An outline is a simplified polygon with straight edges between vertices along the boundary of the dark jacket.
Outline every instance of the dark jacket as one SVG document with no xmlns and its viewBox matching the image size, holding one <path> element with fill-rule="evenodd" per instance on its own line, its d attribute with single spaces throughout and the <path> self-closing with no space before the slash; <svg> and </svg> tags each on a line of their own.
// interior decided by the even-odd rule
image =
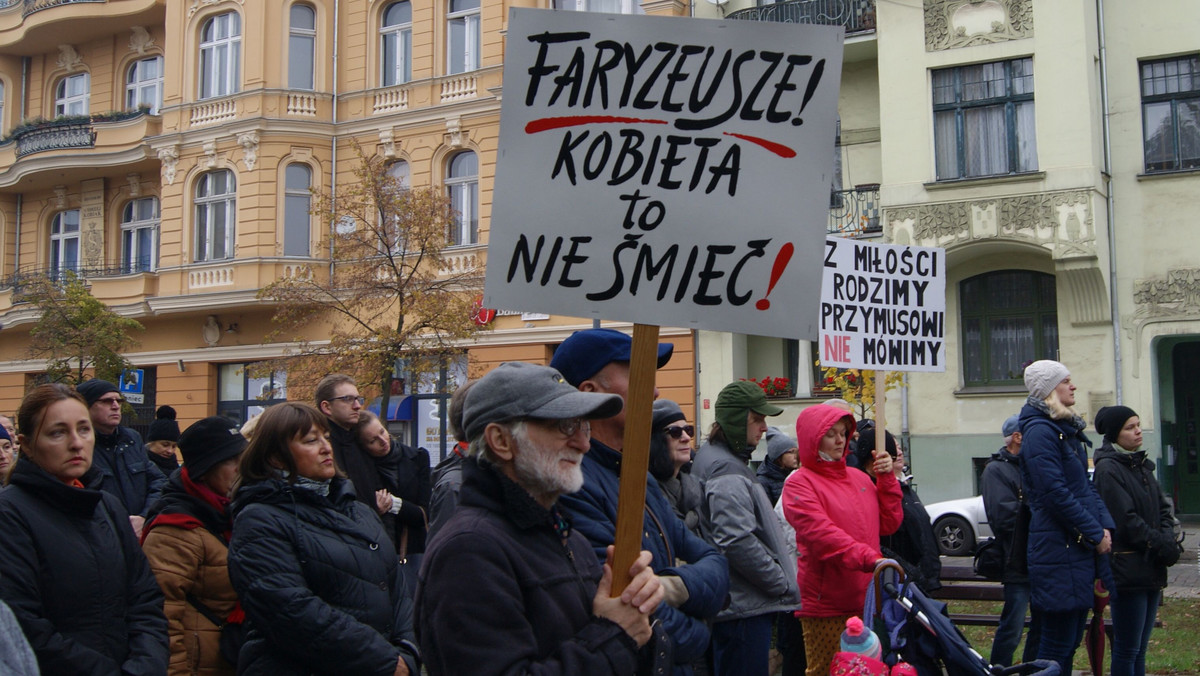
<svg viewBox="0 0 1200 676">
<path fill-rule="evenodd" d="M 374 458 L 358 445 L 354 431 L 344 429 L 333 420 L 328 418 L 330 430 L 330 442 L 333 449 L 336 466 L 340 469 L 353 484 L 353 490 L 359 502 L 369 507 L 372 512 L 378 514 L 375 493 L 379 490 L 385 488 L 385 483 Z"/>
<path fill-rule="evenodd" d="M 800 602 L 796 568 L 771 502 L 747 463 L 750 448 L 741 456 L 735 455 L 728 446 L 710 439 L 697 451 L 692 471 L 704 489 L 701 510 L 701 531 L 706 541 L 718 549 L 730 563 L 730 602 L 717 617 L 717 621 L 734 620 L 776 612 L 797 610 Z"/>
<path fill-rule="evenodd" d="M 652 476 L 647 472 L 646 506 L 643 527 L 642 549 L 652 552 L 652 568 L 660 575 L 678 575 L 688 589 L 689 597 L 680 609 L 662 604 L 656 614 L 674 645 L 676 673 L 690 674 L 689 664 L 703 656 L 709 644 L 710 630 L 703 620 L 713 617 L 724 605 L 729 588 L 728 562 L 714 548 L 689 531 L 675 515 Z M 588 539 L 599 561 L 604 561 L 606 547 L 614 542 L 621 454 L 594 439 L 582 463 L 584 485 L 578 493 L 560 497 L 560 503 L 572 520 L 576 529 Z M 676 565 L 678 560 L 691 565 Z"/>
<path fill-rule="evenodd" d="M 700 521 L 700 509 L 703 498 L 703 492 L 699 482 L 691 472 L 691 463 L 682 468 L 676 476 L 664 481 L 659 479 L 658 484 L 668 502 L 676 515 L 692 533 L 699 535 Z"/>
<path fill-rule="evenodd" d="M 11 606 L 36 654 L 42 674 L 164 674 L 168 665 L 167 623 L 162 610 L 163 596 L 129 523 L 128 514 L 113 495 L 98 491 L 65 485 L 23 457 L 17 461 L 7 488 L 0 492 L 0 532 L 5 546 L 0 547 L 0 597 Z M 98 476 L 93 468 L 86 479 Z"/>
<path fill-rule="evenodd" d="M 172 473 L 180 467 L 180 465 L 175 455 L 165 457 L 146 448 L 146 457 L 169 479 Z M 153 505 L 153 502 L 149 504 Z"/>
<path fill-rule="evenodd" d="M 756 475 L 757 480 L 763 487 L 772 506 L 777 503 L 781 494 L 784 482 L 792 470 L 788 470 L 769 460 L 764 460 L 759 466 Z"/>
<path fill-rule="evenodd" d="M 1055 420 L 1027 403 L 1019 416 L 1023 438 L 1021 467 L 1024 490 L 1031 509 L 1028 549 L 1028 569 L 1032 593 L 1031 602 L 1036 609 L 1049 612 L 1064 612 L 1088 609 L 1094 605 L 1094 581 L 1101 578 L 1111 590 L 1112 584 L 1107 558 L 1096 554 L 1096 548 L 1103 538 L 1104 530 L 1115 528 L 1112 519 L 1088 477 L 1085 445 L 1091 442 L 1067 420 Z"/>
<path fill-rule="evenodd" d="M 469 458 L 462 461 L 463 480 L 459 508 L 431 542 L 421 567 L 417 606 L 419 638 L 428 671 L 432 676 L 470 674 L 477 676 L 496 674 L 585 675 L 633 674 L 637 665 L 637 645 L 616 623 L 594 616 L 592 609 L 601 570 L 586 539 L 556 510 L 548 512 L 521 488 L 491 467 Z"/>
<path fill-rule="evenodd" d="M 911 483 L 911 476 L 899 481 L 901 490 L 903 518 L 899 528 L 894 534 L 881 536 L 881 548 L 886 555 L 893 558 L 897 557 L 910 566 L 905 570 L 925 592 L 934 592 L 942 587 L 940 580 L 941 566 L 940 553 L 928 513 Z"/>
<path fill-rule="evenodd" d="M 1020 509 L 1024 500 L 1019 455 L 1014 455 L 1002 448 L 992 455 L 981 476 L 980 485 L 987 521 L 1002 552 L 1002 560 L 1007 563 L 1002 581 L 1007 584 L 1028 584 L 1028 578 L 1023 565 L 1018 566 L 1012 565 L 1012 541 Z M 1023 552 L 1019 558 L 1024 561 Z"/>
<path fill-rule="evenodd" d="M 143 441 L 137 431 L 119 425 L 111 435 L 96 433 L 92 467 L 100 473 L 98 488 L 116 496 L 129 514 L 144 516 L 160 495 L 166 484 L 166 475 L 148 459 Z M 89 483 L 89 488 L 96 487 Z"/>
<path fill-rule="evenodd" d="M 1167 567 L 1178 561 L 1182 550 L 1173 536 L 1174 517 L 1154 475 L 1155 464 L 1147 459 L 1144 451 L 1129 453 L 1117 451 L 1107 439 L 1094 456 L 1095 471 L 1093 481 L 1098 492 L 1117 525 L 1112 538 L 1111 566 L 1117 589 L 1157 591 L 1167 586 Z"/>
<path fill-rule="evenodd" d="M 408 446 L 393 438 L 391 449 L 387 456 L 375 460 L 386 489 L 393 495 L 402 499 L 401 511 L 393 517 L 391 534 L 398 554 L 403 546 L 406 556 L 425 552 L 428 526 L 428 512 L 431 495 L 430 458 L 427 449 Z"/>
<path fill-rule="evenodd" d="M 240 487 L 233 502 L 234 528 L 228 556 L 230 578 L 245 610 L 250 634 L 239 655 L 239 674 L 392 674 L 401 655 L 412 673 L 417 674 L 418 660 L 412 632 L 412 600 L 405 595 L 396 557 L 375 511 L 358 502 L 349 482 L 339 477 L 332 479 L 328 497 L 277 478 Z"/>
<path fill-rule="evenodd" d="M 427 537 L 431 539 L 436 532 L 450 519 L 457 507 L 462 481 L 461 465 L 465 448 L 462 444 L 456 444 L 447 455 L 432 471 L 431 481 L 432 485 L 428 533 Z"/>
</svg>

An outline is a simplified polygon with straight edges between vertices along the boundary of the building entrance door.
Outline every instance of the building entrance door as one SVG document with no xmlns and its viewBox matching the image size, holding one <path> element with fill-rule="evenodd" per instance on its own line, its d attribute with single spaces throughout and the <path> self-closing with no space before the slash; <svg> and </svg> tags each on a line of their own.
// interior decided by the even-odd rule
<svg viewBox="0 0 1200 676">
<path fill-rule="evenodd" d="M 1177 511 L 1192 514 L 1200 513 L 1200 380 L 1195 377 L 1200 371 L 1200 343 L 1185 343 L 1173 347 L 1173 374 L 1175 405 L 1177 421 L 1175 438 L 1168 440 L 1176 450 L 1176 460 L 1174 470 L 1175 483 L 1174 492 L 1178 500 Z"/>
</svg>

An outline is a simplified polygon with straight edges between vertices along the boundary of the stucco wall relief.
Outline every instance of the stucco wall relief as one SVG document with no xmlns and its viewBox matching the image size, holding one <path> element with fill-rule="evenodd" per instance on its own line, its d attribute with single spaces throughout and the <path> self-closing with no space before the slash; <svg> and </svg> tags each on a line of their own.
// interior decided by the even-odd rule
<svg viewBox="0 0 1200 676">
<path fill-rule="evenodd" d="M 885 235 L 895 243 L 951 248 L 975 241 L 997 239 L 1036 244 L 1049 250 L 1054 259 L 1096 256 L 1096 234 L 1089 191 L 1075 190 L 977 200 L 885 208 Z"/>
<path fill-rule="evenodd" d="M 235 3 L 239 5 L 244 5 L 244 0 L 192 0 L 188 12 L 189 19 L 201 9 L 208 6 L 217 5 L 226 2 Z"/>
<path fill-rule="evenodd" d="M 924 0 L 925 39 L 927 51 L 937 51 L 1032 37 L 1033 33 L 1032 0 Z"/>
<path fill-rule="evenodd" d="M 1143 335 L 1145 329 L 1149 324 L 1171 322 L 1200 322 L 1200 268 L 1178 268 L 1167 270 L 1164 275 L 1133 280 L 1133 312 L 1122 316 L 1122 326 L 1131 342 L 1136 359 L 1132 361 L 1132 375 L 1138 377 L 1144 344 Z"/>
</svg>

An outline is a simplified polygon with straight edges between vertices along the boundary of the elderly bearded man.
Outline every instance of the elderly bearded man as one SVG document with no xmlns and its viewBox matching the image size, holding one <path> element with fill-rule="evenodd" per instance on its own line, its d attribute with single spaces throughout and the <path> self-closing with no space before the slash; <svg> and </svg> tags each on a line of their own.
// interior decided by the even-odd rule
<svg viewBox="0 0 1200 676">
<path fill-rule="evenodd" d="M 463 479 L 457 511 L 430 542 L 420 573 L 416 628 L 429 674 L 629 674 L 647 670 L 659 650 L 640 650 L 655 636 L 648 618 L 662 600 L 664 590 L 650 567 L 651 553 L 643 551 L 630 571 L 632 581 L 619 597 L 610 598 L 612 552 L 602 570 L 586 539 L 575 531 L 556 503 L 560 495 L 579 490 L 584 480 L 579 466 L 589 447 L 590 420 L 615 415 L 623 406 L 620 396 L 578 392 L 553 368 L 516 362 L 503 364 L 476 382 L 465 399 L 463 425 L 471 446 L 461 465 Z"/>
</svg>

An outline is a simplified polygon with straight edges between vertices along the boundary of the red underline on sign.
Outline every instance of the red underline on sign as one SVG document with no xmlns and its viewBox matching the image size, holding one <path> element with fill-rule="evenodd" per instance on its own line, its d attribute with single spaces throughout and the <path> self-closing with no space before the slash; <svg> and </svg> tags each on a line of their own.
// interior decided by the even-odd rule
<svg viewBox="0 0 1200 676">
<path fill-rule="evenodd" d="M 796 151 L 789 147 L 778 143 L 761 138 L 753 136 L 730 132 L 723 132 L 724 135 L 732 136 L 760 146 L 773 153 L 785 158 L 791 158 L 797 155 Z"/>
<path fill-rule="evenodd" d="M 648 119 L 613 116 L 567 116 L 554 118 L 542 118 L 526 123 L 525 132 L 531 134 L 554 129 L 591 124 L 609 124 L 613 123 L 628 124 L 667 124 L 667 120 Z"/>
</svg>

